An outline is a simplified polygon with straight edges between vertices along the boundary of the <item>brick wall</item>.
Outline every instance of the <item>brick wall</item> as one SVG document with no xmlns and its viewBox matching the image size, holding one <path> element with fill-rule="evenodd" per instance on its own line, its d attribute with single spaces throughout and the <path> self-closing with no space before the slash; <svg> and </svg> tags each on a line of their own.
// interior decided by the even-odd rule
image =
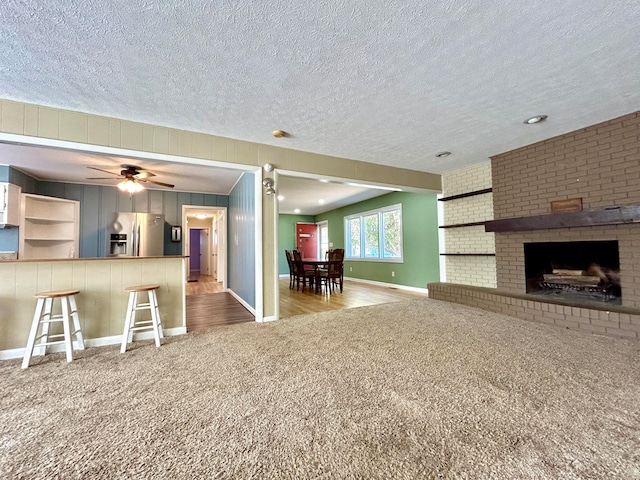
<svg viewBox="0 0 640 480">
<path fill-rule="evenodd" d="M 640 112 L 631 114 L 499 155 L 491 157 L 494 213 L 496 219 L 545 214 L 550 212 L 550 201 L 582 197 L 584 210 L 613 205 L 627 205 L 640 204 Z"/>
<path fill-rule="evenodd" d="M 615 205 L 640 205 L 640 112 L 638 112 L 492 157 L 494 216 L 498 219 L 546 214 L 550 213 L 550 201 L 581 197 L 585 210 Z M 525 293 L 524 257 L 523 244 L 527 242 L 543 242 L 593 240 L 618 240 L 622 283 L 622 301 L 624 306 L 640 308 L 640 224 L 571 228 L 504 233 L 497 233 L 495 237 L 497 281 L 498 288 L 517 293 Z"/>
<path fill-rule="evenodd" d="M 495 258 L 491 256 L 445 256 L 445 273 L 448 282 L 470 285 L 490 287 L 496 287 L 496 275 Z M 471 223 L 493 219 L 493 201 L 491 192 L 478 195 L 442 202 L 442 212 L 441 225 L 451 225 Z M 444 253 L 495 253 L 494 234 L 485 232 L 483 226 L 469 226 L 465 227 L 442 229 L 444 238 Z M 443 198 L 491 188 L 491 163 L 489 161 L 443 174 Z"/>
</svg>

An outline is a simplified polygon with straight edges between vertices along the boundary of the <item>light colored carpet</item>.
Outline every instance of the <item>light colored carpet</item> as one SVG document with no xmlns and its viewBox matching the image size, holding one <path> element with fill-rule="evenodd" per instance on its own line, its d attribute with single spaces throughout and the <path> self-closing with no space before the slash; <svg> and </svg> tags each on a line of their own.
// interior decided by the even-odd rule
<svg viewBox="0 0 640 480">
<path fill-rule="evenodd" d="M 636 479 L 640 478 L 640 343 L 588 335 L 428 299 L 294 317 L 269 324 L 241 324 L 169 339 L 158 350 L 149 342 L 139 342 L 122 356 L 117 346 L 88 349 L 67 365 L 61 353 L 36 358 L 30 368 L 22 372 L 19 360 L 0 362 L 0 479 L 147 479 L 244 478 L 269 479 L 310 478 L 423 479 Z"/>
</svg>

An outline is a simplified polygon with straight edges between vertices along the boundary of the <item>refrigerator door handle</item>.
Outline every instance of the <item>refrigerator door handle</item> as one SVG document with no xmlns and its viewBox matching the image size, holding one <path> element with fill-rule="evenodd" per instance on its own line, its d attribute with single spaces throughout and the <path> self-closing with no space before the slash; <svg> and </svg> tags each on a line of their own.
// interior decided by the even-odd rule
<svg viewBox="0 0 640 480">
<path fill-rule="evenodd" d="M 140 256 L 140 229 L 140 225 L 138 221 L 136 224 L 136 233 L 134 237 L 136 243 L 135 244 L 135 256 Z"/>
</svg>

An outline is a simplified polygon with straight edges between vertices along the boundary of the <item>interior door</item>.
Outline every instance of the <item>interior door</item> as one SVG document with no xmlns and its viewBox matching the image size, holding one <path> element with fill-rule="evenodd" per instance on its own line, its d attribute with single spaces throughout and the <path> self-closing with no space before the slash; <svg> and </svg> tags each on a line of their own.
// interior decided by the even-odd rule
<svg viewBox="0 0 640 480">
<path fill-rule="evenodd" d="M 309 259 L 317 258 L 318 253 L 318 228 L 316 224 L 302 223 L 296 223 L 296 241 L 297 249 L 300 250 L 303 258 L 311 258 Z"/>
<path fill-rule="evenodd" d="M 214 219 L 213 223 L 212 242 L 212 253 L 211 255 L 212 259 L 212 263 L 211 267 L 213 276 L 217 281 L 218 275 L 218 222 Z"/>
<path fill-rule="evenodd" d="M 189 229 L 190 240 L 189 253 L 189 268 L 190 272 L 200 272 L 200 261 L 201 255 L 200 248 L 200 229 L 194 229 Z"/>
<path fill-rule="evenodd" d="M 200 232 L 199 242 L 200 244 L 200 275 L 209 275 L 209 253 L 210 249 L 209 238 L 209 229 L 201 229 Z"/>
<path fill-rule="evenodd" d="M 227 255 L 227 240 L 226 217 L 226 211 L 218 213 L 218 226 L 217 231 L 218 235 L 217 240 L 217 272 L 216 277 L 217 281 L 223 283 L 223 288 L 226 288 Z"/>
</svg>

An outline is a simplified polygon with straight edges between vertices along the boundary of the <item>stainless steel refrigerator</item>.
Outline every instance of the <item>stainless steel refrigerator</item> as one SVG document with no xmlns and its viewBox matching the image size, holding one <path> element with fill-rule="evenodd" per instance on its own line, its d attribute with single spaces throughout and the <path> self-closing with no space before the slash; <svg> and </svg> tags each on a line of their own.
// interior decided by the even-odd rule
<svg viewBox="0 0 640 480">
<path fill-rule="evenodd" d="M 121 212 L 113 214 L 107 228 L 107 256 L 162 256 L 164 252 L 164 215 L 157 214 Z"/>
</svg>

